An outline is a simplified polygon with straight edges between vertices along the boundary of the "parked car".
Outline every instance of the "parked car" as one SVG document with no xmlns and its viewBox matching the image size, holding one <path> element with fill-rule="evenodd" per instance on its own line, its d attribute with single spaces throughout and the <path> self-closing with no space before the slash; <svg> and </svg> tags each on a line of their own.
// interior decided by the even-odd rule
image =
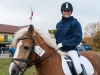
<svg viewBox="0 0 100 75">
<path fill-rule="evenodd" d="M 82 45 L 86 51 L 91 50 L 92 50 L 91 46 L 89 45 Z"/>
<path fill-rule="evenodd" d="M 85 51 L 92 50 L 90 46 L 91 45 L 83 45 L 81 46 L 77 46 L 77 48 L 78 52 L 83 51 Z"/>
</svg>

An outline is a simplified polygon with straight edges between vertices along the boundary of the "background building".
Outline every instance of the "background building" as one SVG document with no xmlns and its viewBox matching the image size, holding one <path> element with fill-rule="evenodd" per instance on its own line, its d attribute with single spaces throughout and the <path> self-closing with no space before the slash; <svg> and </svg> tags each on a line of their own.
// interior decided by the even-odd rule
<svg viewBox="0 0 100 75">
<path fill-rule="evenodd" d="M 4 24 L 0 24 L 0 47 L 3 47 L 1 46 L 5 47 L 10 45 L 14 37 L 14 33 L 20 29 L 21 28 L 26 26 L 16 26 Z"/>
</svg>

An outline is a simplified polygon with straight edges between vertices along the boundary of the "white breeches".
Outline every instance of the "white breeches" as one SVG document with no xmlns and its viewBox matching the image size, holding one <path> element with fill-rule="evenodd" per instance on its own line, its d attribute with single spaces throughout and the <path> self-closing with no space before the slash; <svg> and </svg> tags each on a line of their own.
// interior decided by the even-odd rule
<svg viewBox="0 0 100 75">
<path fill-rule="evenodd" d="M 77 74 L 80 74 L 82 71 L 82 67 L 81 66 L 79 57 L 77 51 L 73 50 L 69 51 L 66 53 L 70 56 L 73 61 L 73 63 L 75 67 Z"/>
</svg>

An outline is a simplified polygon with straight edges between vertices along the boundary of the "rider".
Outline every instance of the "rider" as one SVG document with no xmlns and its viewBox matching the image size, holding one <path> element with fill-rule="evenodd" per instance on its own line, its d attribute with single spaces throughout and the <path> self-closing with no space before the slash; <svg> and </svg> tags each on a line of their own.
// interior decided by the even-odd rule
<svg viewBox="0 0 100 75">
<path fill-rule="evenodd" d="M 68 55 L 72 58 L 76 71 L 78 75 L 85 75 L 85 71 L 84 70 L 81 66 L 77 50 L 76 51 L 76 46 L 81 42 L 82 38 L 82 31 L 80 23 L 76 20 L 78 19 L 76 19 L 72 16 L 71 15 L 73 11 L 73 7 L 71 3 L 67 2 L 66 2 L 62 4 L 61 9 L 62 17 L 61 21 L 57 23 L 56 28 L 57 30 L 55 34 L 56 41 L 58 49 L 60 48 L 61 50 L 67 52 Z"/>
</svg>

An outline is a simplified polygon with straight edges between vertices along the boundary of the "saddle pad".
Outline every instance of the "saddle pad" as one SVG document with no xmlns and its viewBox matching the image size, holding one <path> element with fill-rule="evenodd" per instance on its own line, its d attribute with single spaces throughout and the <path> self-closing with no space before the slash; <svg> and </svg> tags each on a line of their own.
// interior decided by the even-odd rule
<svg viewBox="0 0 100 75">
<path fill-rule="evenodd" d="M 80 60 L 81 64 L 83 64 L 85 68 L 87 75 L 93 75 L 94 73 L 94 69 L 91 63 L 86 57 L 82 56 L 80 56 Z"/>
<path fill-rule="evenodd" d="M 81 64 L 83 64 L 85 68 L 87 75 L 93 75 L 94 73 L 94 69 L 92 65 L 88 59 L 83 56 L 80 56 L 80 60 Z M 62 60 L 62 68 L 65 75 L 72 75 L 72 74 L 66 61 L 68 60 L 65 60 L 65 58 L 61 56 Z"/>
</svg>

